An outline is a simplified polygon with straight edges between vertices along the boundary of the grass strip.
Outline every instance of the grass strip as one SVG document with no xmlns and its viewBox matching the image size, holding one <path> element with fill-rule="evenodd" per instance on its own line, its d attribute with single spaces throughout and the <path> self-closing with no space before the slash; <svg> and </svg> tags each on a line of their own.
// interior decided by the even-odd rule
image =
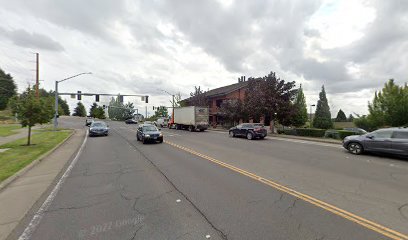
<svg viewBox="0 0 408 240">
<path fill-rule="evenodd" d="M 13 124 L 1 124 L 0 127 L 0 137 L 4 137 L 9 136 L 15 134 L 19 133 L 18 132 L 13 130 L 17 130 L 22 128 L 21 125 Z"/>
<path fill-rule="evenodd" d="M 0 146 L 0 149 L 11 148 L 4 152 L 0 153 L 0 183 L 6 179 L 14 174 L 26 166 L 39 157 L 52 149 L 57 145 L 63 141 L 71 134 L 72 130 L 70 131 L 48 131 L 40 132 L 33 134 L 31 139 L 32 145 L 28 146 L 25 145 L 27 140 L 26 138 L 19 139 L 17 140 Z"/>
</svg>

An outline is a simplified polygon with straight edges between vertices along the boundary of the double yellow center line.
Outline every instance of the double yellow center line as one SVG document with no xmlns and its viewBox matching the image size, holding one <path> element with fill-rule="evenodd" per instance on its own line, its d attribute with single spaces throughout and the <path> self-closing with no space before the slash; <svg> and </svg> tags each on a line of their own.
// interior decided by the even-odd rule
<svg viewBox="0 0 408 240">
<path fill-rule="evenodd" d="M 226 163 L 195 151 L 186 147 L 167 141 L 165 143 L 182 150 L 212 162 L 229 169 L 244 175 L 269 186 L 291 195 L 299 199 L 301 199 L 323 209 L 354 222 L 365 227 L 392 239 L 399 240 L 408 240 L 408 236 L 406 235 L 386 227 L 366 219 L 327 203 L 305 194 L 304 194 L 275 182 L 268 179 L 263 178 L 257 175 Z"/>
</svg>

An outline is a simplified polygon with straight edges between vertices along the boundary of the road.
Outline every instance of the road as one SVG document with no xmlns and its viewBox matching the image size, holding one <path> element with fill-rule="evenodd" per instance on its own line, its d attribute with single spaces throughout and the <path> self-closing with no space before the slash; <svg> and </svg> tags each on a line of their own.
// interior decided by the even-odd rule
<svg viewBox="0 0 408 240">
<path fill-rule="evenodd" d="M 371 155 L 355 156 L 348 154 L 339 146 L 335 145 L 274 138 L 252 141 L 230 137 L 224 132 L 192 132 L 163 129 L 165 144 L 144 144 L 137 142 L 135 136 L 136 126 L 117 122 L 109 122 L 111 130 L 108 137 L 88 138 L 85 147 L 73 169 L 39 224 L 29 239 L 371 239 L 408 239 L 408 161 Z M 62 121 L 61 126 L 82 127 L 84 121 L 74 118 L 67 118 Z"/>
</svg>

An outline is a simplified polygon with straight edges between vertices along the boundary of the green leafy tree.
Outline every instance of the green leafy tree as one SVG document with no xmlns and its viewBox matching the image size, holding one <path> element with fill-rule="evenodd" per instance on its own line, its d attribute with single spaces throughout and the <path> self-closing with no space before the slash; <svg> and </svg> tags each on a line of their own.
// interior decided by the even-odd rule
<svg viewBox="0 0 408 240">
<path fill-rule="evenodd" d="M 369 114 L 367 117 L 371 121 L 373 125 L 377 127 L 388 126 L 403 126 L 408 124 L 408 86 L 406 85 L 401 87 L 395 84 L 394 80 L 390 79 L 384 86 L 382 90 L 378 92 L 376 92 L 373 101 L 368 105 Z"/>
<path fill-rule="evenodd" d="M 65 115 L 65 116 L 69 116 L 70 114 L 69 105 L 68 105 L 66 100 L 63 100 L 59 95 L 58 97 L 58 112 L 60 116 Z M 41 88 L 39 90 L 39 94 L 41 97 L 45 97 L 55 99 L 54 91 L 53 90 L 47 91 L 45 89 Z"/>
<path fill-rule="evenodd" d="M 353 122 L 354 118 L 352 114 L 351 113 L 347 119 L 348 122 Z"/>
<path fill-rule="evenodd" d="M 225 118 L 226 122 L 230 123 L 231 125 L 235 125 L 239 123 L 240 119 L 244 119 L 246 118 L 245 113 L 243 109 L 243 102 L 239 99 L 228 99 L 223 101 L 220 107 L 219 111 L 221 115 Z"/>
<path fill-rule="evenodd" d="M 297 89 L 294 89 L 295 85 L 295 82 L 286 82 L 285 80 L 278 78 L 274 72 L 272 72 L 263 78 L 252 78 L 248 79 L 248 88 L 246 92 L 244 103 L 246 114 L 256 120 L 257 120 L 262 116 L 270 116 L 270 120 L 277 120 L 283 124 L 290 125 L 294 111 L 292 103 L 297 93 Z"/>
<path fill-rule="evenodd" d="M 347 122 L 347 118 L 344 112 L 340 109 L 338 112 L 337 116 L 335 120 L 337 122 Z"/>
<path fill-rule="evenodd" d="M 119 98 L 111 98 L 108 109 L 109 118 L 110 118 L 114 120 L 122 121 L 133 117 L 135 111 L 133 103 L 128 102 L 125 106 L 122 102 L 120 102 Z"/>
<path fill-rule="evenodd" d="M 7 106 L 9 99 L 17 94 L 16 91 L 16 85 L 11 75 L 10 74 L 6 74 L 1 68 L 0 70 L 0 110 L 4 110 Z"/>
<path fill-rule="evenodd" d="M 321 92 L 319 94 L 319 100 L 318 100 L 315 114 L 313 122 L 313 126 L 316 128 L 326 129 L 333 128 L 333 123 L 331 119 L 331 116 L 330 109 L 326 95 L 325 89 L 323 84 Z"/>
<path fill-rule="evenodd" d="M 27 88 L 25 92 L 17 97 L 17 95 L 11 98 L 9 103 L 13 113 L 17 114 L 17 117 L 21 123 L 22 127 L 28 127 L 27 145 L 31 145 L 31 128 L 36 124 L 41 124 L 49 122 L 53 116 L 53 103 L 52 98 L 48 98 L 44 97 L 36 98 L 35 89 Z"/>
<path fill-rule="evenodd" d="M 294 109 L 294 113 L 292 122 L 294 126 L 299 127 L 304 126 L 305 124 L 308 120 L 307 107 L 305 98 L 302 87 L 300 84 L 300 88 L 299 88 L 293 105 Z"/>
<path fill-rule="evenodd" d="M 155 114 L 154 115 L 156 118 L 161 117 L 168 117 L 168 109 L 164 106 L 160 106 L 155 110 Z"/>
<path fill-rule="evenodd" d="M 74 110 L 73 115 L 74 116 L 85 117 L 86 115 L 86 110 L 84 105 L 80 102 L 78 102 L 77 105 Z"/>
</svg>

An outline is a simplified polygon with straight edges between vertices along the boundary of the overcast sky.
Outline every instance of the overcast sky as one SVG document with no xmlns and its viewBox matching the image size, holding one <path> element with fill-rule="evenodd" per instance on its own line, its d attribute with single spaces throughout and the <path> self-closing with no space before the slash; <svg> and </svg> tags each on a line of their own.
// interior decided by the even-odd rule
<svg viewBox="0 0 408 240">
<path fill-rule="evenodd" d="M 139 0 L 38 0 L 34 1 L 16 0 L 0 0 L 0 68 L 14 77 L 20 92 L 35 80 L 35 52 L 40 52 L 40 72 L 41 86 L 48 90 L 54 88 L 54 81 L 83 72 L 92 72 L 92 75 L 83 75 L 60 84 L 60 92 L 94 92 L 150 95 L 148 107 L 150 113 L 153 105 L 170 105 L 169 97 L 163 90 L 173 93 L 179 92 L 186 98 L 196 85 L 208 90 L 237 82 L 238 76 L 259 77 L 274 71 L 283 79 L 301 84 L 304 88 L 308 104 L 316 104 L 321 85 L 325 85 L 333 116 L 341 108 L 348 114 L 353 112 L 366 114 L 368 101 L 372 99 L 374 91 L 380 89 L 387 79 L 394 78 L 399 85 L 408 81 L 408 0 L 250 0 L 246 1 L 222 0 Z M 130 101 L 144 111 L 145 104 L 138 98 L 124 98 Z M 87 108 L 93 101 L 93 97 L 84 97 L 83 101 Z M 67 98 L 71 106 L 76 105 L 76 100 Z"/>
</svg>

